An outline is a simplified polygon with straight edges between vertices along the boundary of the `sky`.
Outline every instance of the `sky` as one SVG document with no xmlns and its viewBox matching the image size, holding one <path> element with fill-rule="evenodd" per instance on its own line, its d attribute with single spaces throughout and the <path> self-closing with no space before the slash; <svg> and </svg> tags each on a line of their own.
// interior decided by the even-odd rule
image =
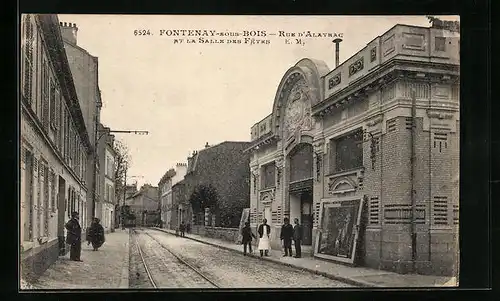
<svg viewBox="0 0 500 301">
<path fill-rule="evenodd" d="M 100 122 L 114 130 L 147 130 L 149 135 L 116 134 L 116 138 L 127 145 L 131 159 L 127 182 L 137 182 L 139 186 L 145 183 L 156 185 L 167 170 L 179 163 L 186 163 L 189 154 L 204 147 L 207 142 L 211 145 L 226 141 L 250 141 L 250 130 L 253 125 L 270 114 L 277 88 L 285 72 L 303 58 L 312 58 L 324 61 L 332 71 L 335 64 L 335 48 L 330 37 L 302 38 L 302 44 L 297 44 L 292 36 L 289 44 L 279 35 L 279 31 L 299 33 L 307 31 L 342 35 L 343 41 L 340 46 L 340 63 L 345 61 L 372 40 L 397 24 L 404 24 L 429 27 L 428 19 L 424 16 L 200 16 L 178 15 L 59 15 L 59 21 L 77 23 L 77 44 L 99 59 L 99 84 L 103 105 Z M 198 37 L 173 37 L 166 34 L 182 29 L 203 30 L 230 33 L 240 33 L 244 31 L 266 31 L 266 37 L 254 37 L 261 40 L 269 40 L 269 44 L 244 44 L 244 37 L 232 38 L 242 40 L 240 44 L 220 44 L 200 43 Z M 439 16 L 444 20 L 459 20 L 459 16 Z M 134 35 L 134 30 L 151 33 L 153 35 Z M 193 38 L 198 43 L 186 43 Z"/>
</svg>

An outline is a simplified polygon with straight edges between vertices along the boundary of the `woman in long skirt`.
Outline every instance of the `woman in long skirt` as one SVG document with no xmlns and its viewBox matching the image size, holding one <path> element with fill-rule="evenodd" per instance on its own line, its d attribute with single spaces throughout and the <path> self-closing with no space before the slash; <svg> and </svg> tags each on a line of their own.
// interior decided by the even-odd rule
<svg viewBox="0 0 500 301">
<path fill-rule="evenodd" d="M 269 256 L 270 242 L 269 237 L 270 239 L 270 233 L 271 229 L 269 225 L 268 226 L 267 221 L 264 217 L 262 224 L 258 226 L 259 241 L 258 248 L 260 252 L 260 256 Z"/>
<path fill-rule="evenodd" d="M 100 223 L 99 224 L 100 220 L 98 218 L 94 218 L 94 221 L 91 226 L 89 230 L 89 237 L 93 247 L 93 250 L 96 251 L 102 246 L 105 241 L 104 233 L 104 229 Z"/>
</svg>

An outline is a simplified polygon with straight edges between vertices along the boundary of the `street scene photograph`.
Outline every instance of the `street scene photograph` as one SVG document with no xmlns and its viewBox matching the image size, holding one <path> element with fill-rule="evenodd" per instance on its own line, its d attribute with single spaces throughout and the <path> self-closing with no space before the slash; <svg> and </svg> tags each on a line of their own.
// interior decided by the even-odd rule
<svg viewBox="0 0 500 301">
<path fill-rule="evenodd" d="M 19 240 L 19 291 L 69 290 L 260 289 L 433 288 L 458 286 L 460 277 L 459 217 L 460 99 L 460 16 L 382 16 L 300 15 L 296 16 L 222 15 L 147 15 L 23 14 L 19 16 Z"/>
</svg>

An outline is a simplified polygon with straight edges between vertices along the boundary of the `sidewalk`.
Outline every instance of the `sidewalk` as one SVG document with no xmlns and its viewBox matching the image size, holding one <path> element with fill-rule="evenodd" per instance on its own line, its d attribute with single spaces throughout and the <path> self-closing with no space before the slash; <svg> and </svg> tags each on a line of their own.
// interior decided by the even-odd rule
<svg viewBox="0 0 500 301">
<path fill-rule="evenodd" d="M 116 231 L 106 235 L 106 241 L 102 247 L 97 251 L 92 251 L 92 245 L 88 246 L 86 241 L 82 241 L 82 249 L 81 258 L 83 262 L 69 261 L 69 253 L 61 257 L 47 270 L 40 277 L 32 286 L 35 289 L 84 289 L 101 288 L 105 289 L 128 288 L 129 254 L 129 230 L 116 229 Z"/>
<path fill-rule="evenodd" d="M 357 286 L 366 287 L 446 287 L 453 287 L 456 285 L 454 279 L 449 277 L 433 276 L 410 274 L 403 275 L 392 272 L 362 267 L 353 267 L 319 259 L 310 256 L 301 258 L 286 257 L 282 257 L 283 254 L 281 250 L 270 250 L 269 257 L 259 257 L 258 252 L 248 255 L 269 261 L 309 271 L 336 280 Z M 186 234 L 186 238 L 231 251 L 243 253 L 242 245 L 237 244 L 226 241 L 206 237 L 194 234 Z M 154 228 L 167 233 L 175 234 L 175 230 Z"/>
</svg>

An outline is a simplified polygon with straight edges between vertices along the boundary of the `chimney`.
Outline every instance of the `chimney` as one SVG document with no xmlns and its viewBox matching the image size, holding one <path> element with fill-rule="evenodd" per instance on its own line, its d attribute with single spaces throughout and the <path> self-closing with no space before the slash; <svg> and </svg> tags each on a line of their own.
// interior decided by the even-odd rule
<svg viewBox="0 0 500 301">
<path fill-rule="evenodd" d="M 185 163 L 177 163 L 176 168 L 176 174 L 180 176 L 181 180 L 186 175 L 187 171 L 187 164 Z"/>
<path fill-rule="evenodd" d="M 75 23 L 60 22 L 60 27 L 63 40 L 69 43 L 76 45 L 77 43 L 77 34 L 78 28 Z"/>
<path fill-rule="evenodd" d="M 339 46 L 340 42 L 342 42 L 342 40 L 341 38 L 337 38 L 332 41 L 335 45 L 335 67 L 336 69 L 339 65 Z"/>
</svg>

